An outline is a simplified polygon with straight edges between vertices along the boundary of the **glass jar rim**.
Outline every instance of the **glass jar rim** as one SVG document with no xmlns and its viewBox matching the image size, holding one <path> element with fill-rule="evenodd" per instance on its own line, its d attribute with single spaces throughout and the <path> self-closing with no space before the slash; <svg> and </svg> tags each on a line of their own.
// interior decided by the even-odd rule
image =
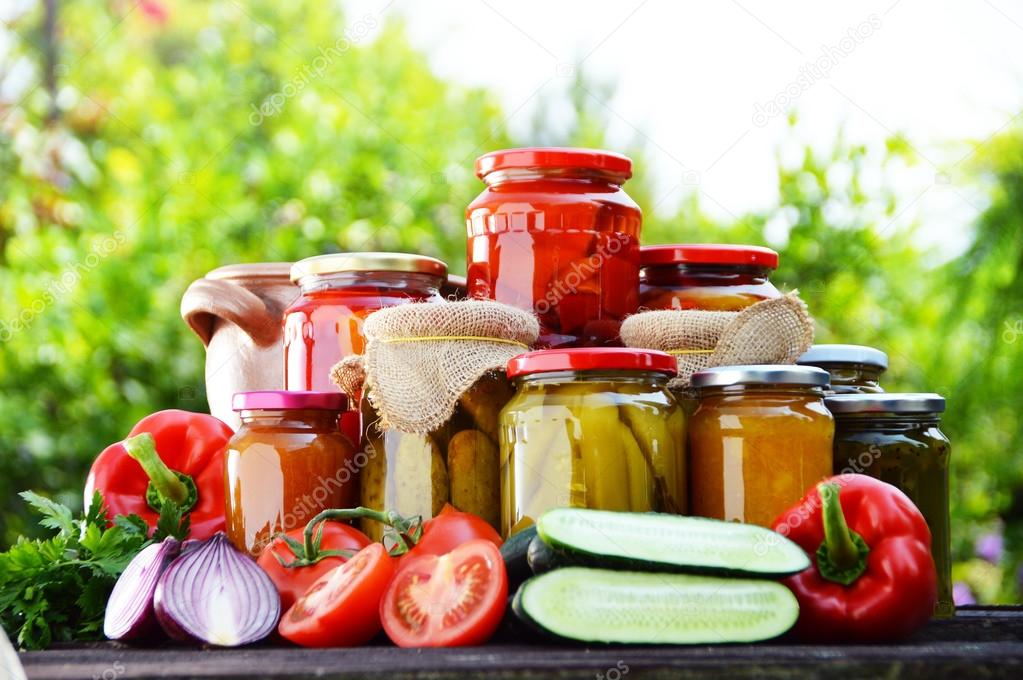
<svg viewBox="0 0 1023 680">
<path fill-rule="evenodd" d="M 382 252 L 361 252 L 359 253 L 339 253 L 319 255 L 300 260 L 291 267 L 290 275 L 292 282 L 298 282 L 307 277 L 353 272 L 397 272 L 430 274 L 444 279 L 447 275 L 447 265 L 441 260 L 423 255 L 404 253 Z"/>
<path fill-rule="evenodd" d="M 595 347 L 589 348 L 549 349 L 524 353 L 513 358 L 507 364 L 507 374 L 509 378 L 539 373 L 574 371 L 639 371 L 660 373 L 670 377 L 677 374 L 677 360 L 671 355 L 661 351 L 614 347 Z"/>
<path fill-rule="evenodd" d="M 712 244 L 669 244 L 661 245 L 644 246 L 640 248 L 641 258 L 641 266 L 691 264 L 716 265 L 722 266 L 733 265 L 756 267 L 772 270 L 778 269 L 779 257 L 777 252 L 766 247 L 750 245 Z"/>
</svg>

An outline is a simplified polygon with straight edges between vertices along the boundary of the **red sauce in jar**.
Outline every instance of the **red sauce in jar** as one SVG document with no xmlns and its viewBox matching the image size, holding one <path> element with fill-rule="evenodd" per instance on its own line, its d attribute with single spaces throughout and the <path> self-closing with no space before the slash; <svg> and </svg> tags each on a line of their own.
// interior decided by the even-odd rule
<svg viewBox="0 0 1023 680">
<path fill-rule="evenodd" d="M 622 319 L 638 309 L 639 241 L 642 219 L 640 208 L 621 187 L 631 175 L 631 162 L 627 157 L 604 151 L 552 148 L 500 150 L 483 156 L 476 161 L 476 174 L 489 185 L 466 209 L 468 237 L 467 280 L 469 297 L 492 299 L 537 313 L 541 324 L 540 347 L 619 345 L 618 330 Z"/>
</svg>

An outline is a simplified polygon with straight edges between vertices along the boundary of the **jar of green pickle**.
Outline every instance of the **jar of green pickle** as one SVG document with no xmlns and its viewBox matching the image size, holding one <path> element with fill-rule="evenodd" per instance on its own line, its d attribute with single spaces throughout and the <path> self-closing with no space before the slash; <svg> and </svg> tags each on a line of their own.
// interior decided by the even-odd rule
<svg viewBox="0 0 1023 680">
<path fill-rule="evenodd" d="M 886 353 L 873 347 L 845 344 L 818 344 L 813 346 L 795 362 L 800 365 L 817 367 L 828 371 L 831 376 L 829 394 L 847 394 L 880 393 L 884 392 L 879 383 L 881 374 L 888 369 L 888 357 Z"/>
<path fill-rule="evenodd" d="M 826 405 L 835 416 L 834 467 L 836 473 L 856 472 L 869 475 L 898 487 L 917 505 L 927 521 L 932 534 L 932 551 L 938 576 L 938 600 L 935 612 L 936 616 L 951 616 L 954 612 L 951 577 L 949 498 L 949 469 L 950 443 L 939 427 L 940 414 L 945 411 L 945 399 L 935 394 L 886 393 L 882 394 L 838 395 L 826 398 Z"/>
<path fill-rule="evenodd" d="M 501 518 L 502 534 L 506 537 L 534 523 L 549 508 L 569 506 L 621 511 L 686 512 L 685 416 L 667 388 L 667 381 L 677 372 L 675 358 L 663 352 L 622 348 L 580 348 L 530 352 L 510 360 L 506 375 L 515 382 L 516 393 L 502 411 L 500 432 Z"/>
</svg>

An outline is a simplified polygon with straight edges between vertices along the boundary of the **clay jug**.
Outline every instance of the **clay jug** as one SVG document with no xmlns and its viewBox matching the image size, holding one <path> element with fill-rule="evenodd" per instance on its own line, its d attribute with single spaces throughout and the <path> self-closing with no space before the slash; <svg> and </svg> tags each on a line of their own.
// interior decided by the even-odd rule
<svg viewBox="0 0 1023 680">
<path fill-rule="evenodd" d="M 298 295 L 298 287 L 290 282 L 290 263 L 275 262 L 230 265 L 215 269 L 189 286 L 181 300 L 181 316 L 206 346 L 205 383 L 210 413 L 237 430 L 240 425 L 238 415 L 230 407 L 234 392 L 283 389 L 282 313 Z"/>
</svg>

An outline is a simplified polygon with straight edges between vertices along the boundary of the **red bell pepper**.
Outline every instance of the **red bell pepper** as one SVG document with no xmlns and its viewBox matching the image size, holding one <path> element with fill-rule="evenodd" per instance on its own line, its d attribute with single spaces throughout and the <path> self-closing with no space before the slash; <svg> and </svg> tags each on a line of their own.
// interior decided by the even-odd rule
<svg viewBox="0 0 1023 680">
<path fill-rule="evenodd" d="M 190 514 L 190 538 L 204 540 L 225 529 L 224 449 L 233 433 L 230 427 L 213 416 L 179 410 L 164 410 L 145 417 L 134 426 L 126 439 L 107 447 L 93 462 L 85 487 L 86 506 L 91 500 L 94 489 L 101 492 L 111 516 L 137 514 L 153 529 L 156 525 L 163 500 L 168 498 Z M 146 433 L 152 436 L 137 436 Z"/>
<path fill-rule="evenodd" d="M 894 486 L 861 474 L 846 474 L 832 477 L 809 491 L 802 501 L 778 518 L 772 527 L 801 546 L 811 558 L 812 566 L 784 581 L 799 600 L 800 614 L 794 632 L 807 641 L 863 643 L 896 641 L 907 637 L 929 621 L 937 600 L 936 572 L 930 548 L 932 538 L 924 517 L 906 495 Z"/>
</svg>

